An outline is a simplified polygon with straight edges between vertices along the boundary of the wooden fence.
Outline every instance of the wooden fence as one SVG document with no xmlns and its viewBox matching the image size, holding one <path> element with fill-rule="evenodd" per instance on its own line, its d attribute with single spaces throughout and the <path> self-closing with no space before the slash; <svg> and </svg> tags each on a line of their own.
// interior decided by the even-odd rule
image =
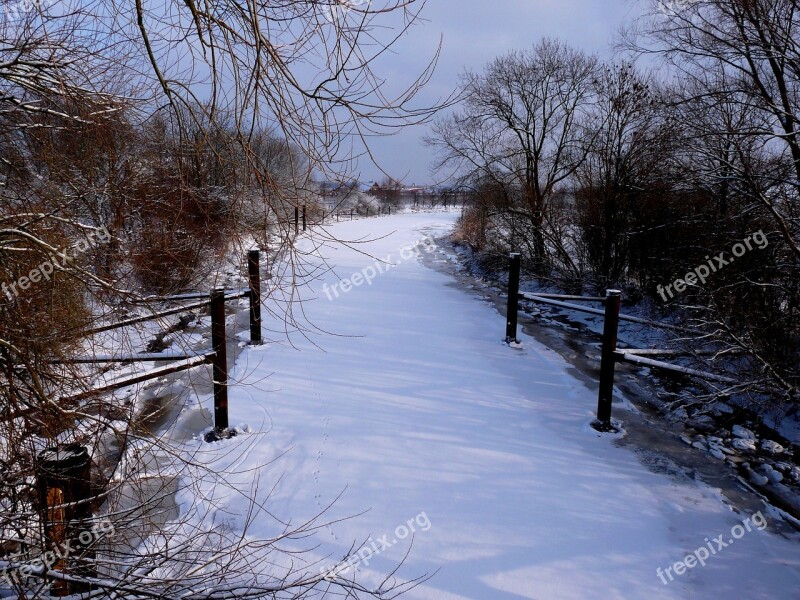
<svg viewBox="0 0 800 600">
<path fill-rule="evenodd" d="M 208 352 L 193 354 L 162 354 L 158 353 L 80 357 L 72 359 L 65 362 L 86 364 L 95 363 L 155 361 L 177 361 L 170 365 L 120 379 L 67 398 L 69 400 L 79 400 L 210 363 L 213 371 L 215 429 L 220 435 L 228 429 L 227 358 L 225 321 L 225 302 L 242 298 L 249 298 L 249 315 L 250 343 L 256 345 L 262 343 L 260 265 L 260 250 L 252 250 L 247 254 L 248 278 L 248 288 L 244 290 L 215 289 L 206 294 L 185 294 L 174 296 L 145 298 L 138 301 L 142 303 L 190 300 L 200 298 L 204 300 L 111 324 L 96 327 L 83 332 L 87 336 L 122 328 L 202 308 L 210 308 L 212 348 Z"/>
<path fill-rule="evenodd" d="M 64 399 L 74 401 L 87 398 L 207 364 L 212 364 L 214 409 L 214 435 L 217 439 L 229 436 L 228 407 L 228 373 L 226 340 L 225 307 L 227 301 L 248 297 L 250 301 L 249 320 L 251 344 L 262 344 L 260 262 L 260 251 L 252 250 L 247 254 L 248 276 L 248 289 L 231 291 L 217 288 L 208 293 L 195 293 L 164 297 L 141 298 L 138 303 L 174 301 L 202 300 L 155 313 L 89 329 L 84 332 L 85 337 L 206 307 L 210 308 L 212 347 L 210 351 L 195 354 L 147 353 L 82 357 L 61 361 L 76 364 L 169 361 L 174 363 L 116 380 Z M 86 447 L 73 444 L 50 447 L 39 453 L 37 460 L 37 485 L 44 514 L 44 532 L 48 547 L 59 548 L 89 530 L 92 518 L 91 509 L 92 495 L 89 468 L 90 462 Z M 90 549 L 70 557 L 66 556 L 53 566 L 53 570 L 63 575 L 55 579 L 51 589 L 51 596 L 63 596 L 91 591 L 83 579 L 97 576 L 90 564 Z"/>
<path fill-rule="evenodd" d="M 686 353 L 678 351 L 661 349 L 618 349 L 618 331 L 620 321 L 642 324 L 656 328 L 686 333 L 691 333 L 689 329 L 620 313 L 622 296 L 620 290 L 607 290 L 605 297 L 523 293 L 519 292 L 521 262 L 519 253 L 511 253 L 509 257 L 507 318 L 505 339 L 508 344 L 517 340 L 519 300 L 523 300 L 572 310 L 588 314 L 603 316 L 603 325 L 601 359 L 598 396 L 597 417 L 592 424 L 595 429 L 602 431 L 614 431 L 611 415 L 616 362 L 624 362 L 726 384 L 739 384 L 737 380 L 721 375 L 689 368 L 650 358 L 646 356 L 679 356 Z M 601 303 L 604 309 L 593 308 L 571 303 L 576 301 Z"/>
</svg>

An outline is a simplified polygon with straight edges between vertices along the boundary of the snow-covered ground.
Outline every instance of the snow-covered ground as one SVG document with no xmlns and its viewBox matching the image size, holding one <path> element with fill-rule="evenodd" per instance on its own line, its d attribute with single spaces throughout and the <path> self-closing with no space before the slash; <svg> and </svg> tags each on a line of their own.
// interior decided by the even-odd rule
<svg viewBox="0 0 800 600">
<path fill-rule="evenodd" d="M 216 470 L 236 469 L 229 479 L 244 491 L 257 475 L 261 498 L 270 494 L 266 507 L 275 518 L 300 524 L 326 509 L 330 524 L 307 541 L 309 570 L 317 572 L 362 543 L 377 553 L 354 567 L 364 583 L 376 583 L 409 553 L 398 575 L 407 579 L 431 573 L 432 577 L 403 597 L 425 599 L 717 598 L 800 598 L 800 545 L 763 526 L 780 518 L 773 512 L 736 514 L 714 489 L 649 470 L 630 449 L 616 447 L 613 437 L 599 435 L 589 427 L 596 404 L 596 393 L 569 374 L 568 365 L 555 353 L 523 334 L 521 350 L 503 345 L 504 320 L 491 305 L 456 287 L 447 275 L 424 266 L 417 254 L 428 251 L 424 235 L 446 233 L 457 215 L 450 213 L 420 213 L 340 223 L 303 240 L 307 264 L 297 272 L 312 271 L 317 278 L 302 289 L 303 302 L 292 309 L 305 330 L 284 335 L 285 324 L 266 319 L 265 328 L 273 342 L 244 350 L 231 374 L 230 421 L 249 432 L 215 444 L 189 440 L 185 449 L 217 456 Z M 246 496 L 229 493 L 215 496 L 214 511 L 239 528 L 248 513 Z M 258 518 L 249 529 L 252 537 L 276 535 L 275 520 Z M 352 243 L 331 242 L 326 234 Z"/>
</svg>

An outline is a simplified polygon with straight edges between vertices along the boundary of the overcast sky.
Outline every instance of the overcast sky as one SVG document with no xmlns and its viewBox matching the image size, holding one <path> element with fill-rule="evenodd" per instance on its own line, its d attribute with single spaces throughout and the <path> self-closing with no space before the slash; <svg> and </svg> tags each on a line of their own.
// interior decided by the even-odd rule
<svg viewBox="0 0 800 600">
<path fill-rule="evenodd" d="M 428 21 L 416 26 L 395 48 L 396 52 L 382 64 L 379 71 L 390 82 L 409 82 L 414 74 L 418 74 L 435 52 L 439 39 L 443 37 L 442 55 L 436 72 L 430 84 L 419 97 L 420 102 L 432 104 L 455 88 L 460 74 L 466 69 L 481 70 L 491 59 L 510 50 L 528 48 L 545 35 L 562 39 L 581 49 L 610 57 L 609 43 L 621 25 L 631 20 L 640 7 L 640 0 L 429 0 L 422 16 Z M 434 157 L 431 150 L 423 145 L 422 139 L 428 130 L 427 126 L 407 127 L 394 137 L 375 140 L 370 145 L 381 167 L 407 184 L 425 184 L 435 182 L 430 170 Z M 361 181 L 380 180 L 384 178 L 379 169 L 366 160 L 361 160 L 356 174 Z"/>
</svg>

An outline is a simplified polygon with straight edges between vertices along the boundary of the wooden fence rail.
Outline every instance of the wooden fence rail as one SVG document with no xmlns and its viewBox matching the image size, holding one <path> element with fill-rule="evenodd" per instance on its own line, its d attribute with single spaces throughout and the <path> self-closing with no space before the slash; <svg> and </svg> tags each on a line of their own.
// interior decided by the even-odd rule
<svg viewBox="0 0 800 600">
<path fill-rule="evenodd" d="M 210 301 L 206 300 L 201 302 L 185 305 L 151 314 L 129 319 L 115 323 L 97 327 L 83 331 L 83 336 L 89 336 L 130 326 L 146 322 L 160 319 L 165 317 L 198 309 L 207 307 Z"/>
<path fill-rule="evenodd" d="M 128 300 L 129 304 L 142 304 L 170 302 L 187 300 L 202 299 L 207 299 L 209 295 L 208 292 L 191 292 L 187 293 L 165 296 L 149 296 Z M 244 288 L 240 289 L 235 289 L 225 290 L 227 299 L 235 299 L 245 297 L 249 294 L 249 288 Z M 257 250 L 250 252 L 261 252 Z"/>
<path fill-rule="evenodd" d="M 577 311 L 600 316 L 605 316 L 605 311 L 600 309 L 595 309 L 569 303 L 553 299 L 559 297 L 558 295 L 550 295 L 526 293 L 519 293 L 520 299 Z M 646 325 L 656 328 L 686 333 L 695 333 L 691 329 L 624 314 L 619 314 L 619 320 Z M 570 299 L 591 302 L 598 302 L 605 303 L 606 298 L 602 297 L 589 297 L 571 296 Z"/>
<path fill-rule="evenodd" d="M 626 350 L 615 350 L 614 355 L 615 361 L 625 362 L 662 370 L 669 371 L 685 375 L 697 377 L 709 381 L 713 381 L 721 383 L 736 384 L 741 383 L 734 378 L 698 370 L 651 359 L 633 353 Z"/>
<path fill-rule="evenodd" d="M 92 356 L 69 358 L 71 359 L 56 359 L 49 361 L 49 364 L 92 364 L 115 363 L 156 362 L 165 362 L 188 359 L 203 356 L 208 353 L 183 353 L 179 354 L 171 353 L 153 353 L 141 352 L 143 353 L 123 354 L 119 355 L 113 354 L 99 354 Z"/>
<path fill-rule="evenodd" d="M 99 395 L 157 378 L 194 368 L 198 366 L 211 363 L 215 357 L 215 352 L 210 352 L 191 358 L 179 361 L 174 364 L 150 370 L 140 374 L 122 378 L 81 393 L 64 398 L 64 400 L 80 400 Z"/>
</svg>

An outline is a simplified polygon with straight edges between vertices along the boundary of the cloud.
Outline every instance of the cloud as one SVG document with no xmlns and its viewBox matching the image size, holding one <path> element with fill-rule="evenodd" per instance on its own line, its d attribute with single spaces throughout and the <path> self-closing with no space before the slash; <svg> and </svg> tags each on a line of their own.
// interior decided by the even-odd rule
<svg viewBox="0 0 800 600">
<path fill-rule="evenodd" d="M 376 67 L 391 85 L 396 82 L 395 91 L 400 92 L 400 86 L 422 70 L 433 55 L 442 36 L 443 40 L 442 56 L 436 74 L 418 100 L 421 104 L 434 103 L 455 88 L 460 74 L 465 70 L 480 70 L 493 58 L 511 50 L 528 48 L 543 36 L 560 38 L 582 49 L 602 55 L 608 54 L 609 44 L 619 26 L 630 20 L 636 9 L 636 3 L 627 1 L 601 2 L 594 0 L 429 0 L 422 14 L 427 21 L 414 27 L 387 58 Z M 407 129 L 393 137 L 375 140 L 371 146 L 381 165 L 396 177 L 419 184 L 431 180 L 428 169 L 433 160 L 430 150 L 422 146 L 421 139 L 427 132 L 427 127 L 421 126 Z M 363 162 L 360 177 L 365 180 L 383 178 L 378 169 Z"/>
</svg>

